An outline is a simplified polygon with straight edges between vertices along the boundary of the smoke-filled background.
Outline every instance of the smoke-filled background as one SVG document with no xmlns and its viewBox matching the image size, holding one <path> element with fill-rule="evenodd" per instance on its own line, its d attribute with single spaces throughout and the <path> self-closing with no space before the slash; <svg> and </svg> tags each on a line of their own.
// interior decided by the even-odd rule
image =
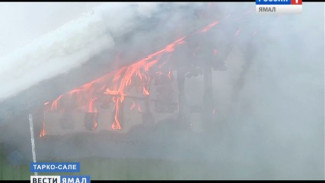
<svg viewBox="0 0 325 183">
<path fill-rule="evenodd" d="M 0 3 L 0 65 L 0 143 L 4 144 L 0 171 L 4 172 L 19 162 L 31 162 L 31 154 L 28 121 L 23 120 L 31 109 L 68 91 L 118 68 L 123 65 L 132 63 L 164 47 L 182 36 L 187 36 L 183 45 L 172 53 L 182 63 L 175 68 L 178 74 L 185 64 L 190 66 L 192 39 L 198 39 L 203 50 L 207 47 L 214 47 L 218 53 L 214 59 L 218 60 L 219 66 L 212 73 L 213 106 L 216 118 L 210 124 L 188 111 L 184 122 L 199 126 L 195 132 L 181 129 L 174 124 L 183 121 L 171 120 L 153 130 L 144 128 L 129 134 L 130 139 L 139 139 L 135 142 L 115 144 L 104 136 L 99 137 L 98 146 L 86 137 L 76 137 L 78 140 L 63 140 L 58 137 L 47 146 L 42 139 L 36 139 L 39 158 L 45 161 L 62 160 L 79 160 L 86 157 L 107 158 L 114 160 L 114 166 L 106 169 L 104 165 L 94 166 L 92 171 L 103 172 L 117 172 L 112 175 L 103 173 L 92 177 L 107 179 L 279 179 L 324 179 L 324 3 L 304 3 L 302 14 L 256 14 L 254 3 Z M 187 106 L 202 106 L 204 79 L 202 73 L 186 79 L 184 96 Z M 202 37 L 191 36 L 195 32 L 215 21 L 219 22 Z M 152 177 L 142 175 L 149 170 Z M 173 163 L 159 163 L 169 160 Z M 81 163 L 82 168 L 88 166 Z M 120 167 L 118 171 L 114 167 Z"/>
</svg>

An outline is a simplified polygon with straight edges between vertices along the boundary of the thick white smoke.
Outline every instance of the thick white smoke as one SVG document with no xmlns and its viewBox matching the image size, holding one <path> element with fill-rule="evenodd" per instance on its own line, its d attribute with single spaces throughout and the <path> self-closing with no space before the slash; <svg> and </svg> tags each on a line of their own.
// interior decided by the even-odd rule
<svg viewBox="0 0 325 183">
<path fill-rule="evenodd" d="M 44 143 L 44 153 L 48 148 L 56 150 L 47 155 L 67 158 L 87 156 L 92 153 L 104 154 L 114 152 L 119 155 L 145 156 L 154 155 L 159 158 L 186 157 L 209 163 L 207 167 L 194 167 L 195 171 L 189 173 L 180 169 L 172 169 L 170 174 L 159 170 L 157 174 L 178 179 L 182 178 L 257 179 L 318 179 L 323 178 L 324 168 L 324 17 L 324 5 L 313 3 L 303 3 L 303 13 L 292 15 L 263 15 L 252 12 L 246 17 L 248 10 L 255 9 L 255 3 L 213 3 L 211 20 L 199 17 L 193 9 L 203 4 L 180 3 L 162 7 L 160 3 L 107 3 L 51 32 L 39 38 L 29 45 L 1 58 L 0 79 L 1 86 L 0 101 L 6 98 L 17 94 L 41 81 L 69 71 L 87 62 L 91 57 L 119 46 L 129 53 L 127 60 L 136 62 L 135 55 L 146 56 L 143 50 L 149 53 L 178 37 L 178 28 L 187 27 L 189 32 L 208 22 L 214 21 L 218 17 L 219 24 L 211 31 L 213 35 L 203 41 L 218 47 L 220 53 L 228 52 L 222 59 L 225 63 L 225 70 L 213 71 L 213 99 L 217 118 L 207 134 L 200 134 L 201 139 L 196 139 L 192 132 L 188 134 L 177 131 L 177 135 L 172 136 L 173 126 L 159 131 L 161 135 L 146 131 L 140 131 L 144 139 L 158 139 L 158 142 L 170 141 L 174 146 L 166 146 L 162 143 L 155 143 L 146 146 L 139 142 L 121 149 L 108 145 L 113 138 L 103 138 L 103 145 L 98 149 L 86 140 L 72 141 L 68 142 L 63 139 L 56 147 Z M 201 76 L 186 79 L 185 87 L 188 104 L 195 106 L 202 106 L 202 90 L 204 83 Z M 20 127 L 22 134 L 26 127 L 13 124 L 11 129 L 0 128 L 3 141 L 11 142 L 15 141 L 29 151 L 29 143 L 24 143 L 22 139 L 28 139 L 15 137 Z M 207 123 L 191 113 L 191 121 L 199 121 L 205 128 Z M 182 59 L 190 57 L 191 53 L 181 52 Z M 157 21 L 143 21 L 153 16 Z M 12 111 L 18 110 L 22 105 L 17 105 Z M 171 11 L 175 11 L 174 16 L 169 16 Z M 194 143 L 196 148 L 188 148 Z"/>
<path fill-rule="evenodd" d="M 157 3 L 108 3 L 95 8 L 87 14 L 84 14 L 80 17 L 65 24 L 57 29 L 50 32 L 39 37 L 32 42 L 21 48 L 17 49 L 9 54 L 1 57 L 0 80 L 2 90 L 0 92 L 0 100 L 14 95 L 34 85 L 43 80 L 48 79 L 68 71 L 83 64 L 92 57 L 105 50 L 114 48 L 114 38 L 120 37 L 133 30 L 136 24 L 142 22 L 137 22 L 137 17 L 150 17 L 151 13 L 157 10 Z"/>
</svg>

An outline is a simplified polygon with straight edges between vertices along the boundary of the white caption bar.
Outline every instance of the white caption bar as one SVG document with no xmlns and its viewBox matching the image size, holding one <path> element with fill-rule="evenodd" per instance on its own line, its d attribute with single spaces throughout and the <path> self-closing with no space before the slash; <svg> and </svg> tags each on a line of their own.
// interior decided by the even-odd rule
<svg viewBox="0 0 325 183">
<path fill-rule="evenodd" d="M 30 181 L 30 183 L 60 183 L 61 177 L 59 176 L 31 176 Z"/>
<path fill-rule="evenodd" d="M 275 13 L 301 13 L 302 11 L 302 5 L 256 5 L 256 12 L 259 13 L 268 13 L 266 14 Z"/>
</svg>

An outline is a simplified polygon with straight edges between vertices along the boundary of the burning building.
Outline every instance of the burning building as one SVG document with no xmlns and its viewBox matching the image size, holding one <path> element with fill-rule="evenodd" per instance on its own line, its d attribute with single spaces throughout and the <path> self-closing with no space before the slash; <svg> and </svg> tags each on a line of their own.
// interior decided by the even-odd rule
<svg viewBox="0 0 325 183">
<path fill-rule="evenodd" d="M 204 8 L 198 8 L 194 14 L 195 16 L 190 27 L 191 31 L 184 31 L 185 27 L 179 27 L 184 34 L 162 48 L 155 51 L 143 58 L 129 64 L 121 66 L 105 75 L 85 84 L 78 88 L 73 89 L 59 96 L 55 100 L 44 102 L 44 119 L 42 123 L 42 129 L 40 133 L 40 137 L 50 134 L 57 134 L 68 133 L 72 130 L 98 131 L 103 130 L 115 130 L 121 132 L 126 132 L 135 125 L 142 124 L 152 124 L 170 117 L 176 117 L 182 121 L 186 118 L 188 120 L 193 119 L 190 114 L 201 113 L 202 122 L 211 123 L 216 112 L 213 96 L 212 72 L 225 70 L 225 60 L 232 48 L 232 41 L 239 35 L 239 30 L 232 29 L 234 35 L 228 38 L 228 43 L 224 44 L 220 48 L 220 43 L 216 43 L 213 37 L 217 28 L 221 20 L 221 25 L 227 26 L 227 21 L 239 21 L 235 18 L 231 20 L 229 16 L 220 20 L 213 20 L 210 12 Z M 203 76 L 202 81 L 204 83 L 201 92 L 202 106 L 191 106 L 187 105 L 185 86 L 185 80 L 192 77 L 196 77 L 201 75 Z M 197 124 L 197 120 L 182 125 L 196 126 L 196 130 L 200 131 L 202 124 Z M 115 63 L 119 65 L 121 53 L 116 53 Z M 202 19 L 210 20 L 211 21 L 203 26 Z M 218 52 L 222 49 L 222 53 Z"/>
<path fill-rule="evenodd" d="M 42 139 L 65 136 L 81 133 L 119 133 L 126 134 L 135 127 L 142 126 L 156 126 L 164 121 L 179 121 L 175 123 L 168 123 L 171 129 L 175 128 L 190 129 L 195 132 L 199 132 L 215 120 L 216 111 L 212 85 L 212 72 L 225 70 L 224 62 L 232 47 L 231 42 L 235 37 L 235 29 L 228 29 L 234 32 L 223 46 L 212 40 L 215 31 L 224 32 L 217 29 L 220 24 L 226 27 L 230 27 L 230 22 L 237 21 L 236 17 L 231 21 L 230 16 L 221 18 L 219 14 L 212 14 L 213 4 L 196 6 L 180 5 L 174 6 L 162 3 L 160 7 L 161 11 L 177 9 L 184 9 L 184 14 L 177 12 L 170 11 L 169 16 L 177 18 L 170 19 L 171 23 L 165 26 L 166 39 L 162 39 L 160 35 L 152 35 L 147 44 L 152 46 L 137 49 L 138 40 L 148 33 L 148 24 L 142 24 L 132 28 L 138 31 L 129 31 L 119 32 L 115 30 L 109 30 L 107 34 L 114 36 L 115 48 L 103 50 L 88 58 L 92 61 L 72 71 L 41 83 L 24 92 L 24 93 L 2 103 L 4 114 L 9 112 L 11 104 L 16 100 L 23 115 L 32 112 L 34 116 L 35 131 L 42 144 Z M 150 22 L 151 29 L 158 32 L 161 22 L 166 20 L 168 14 L 162 16 L 157 12 L 148 17 L 142 15 L 138 17 L 141 21 Z M 87 15 L 85 19 L 90 30 L 96 32 L 93 27 L 98 26 L 97 20 L 100 13 Z M 190 104 L 186 92 L 194 89 L 198 90 L 198 104 Z M 205 83 L 201 86 L 196 86 L 186 81 L 203 76 L 200 82 Z M 177 25 L 173 23 L 186 17 L 192 19 L 190 24 L 186 21 Z M 69 57 L 76 55 L 57 51 L 58 57 L 64 53 Z M 98 28 L 98 34 L 104 34 L 105 40 L 107 36 L 105 32 Z M 108 18 L 105 11 L 101 10 L 102 16 Z M 76 21 L 77 27 L 86 27 Z M 13 115 L 2 115 L 7 116 L 12 120 Z M 37 58 L 35 55 L 27 58 Z M 58 83 L 54 89 L 53 83 Z M 60 31 L 65 31 L 64 27 Z"/>
<path fill-rule="evenodd" d="M 23 64 L 16 69 L 17 73 L 11 73 L 9 69 L 3 68 L 4 90 L 0 92 L 1 101 L 0 106 L 1 121 L 6 123 L 0 130 L 0 139 L 15 145 L 21 154 L 16 156 L 31 162 L 30 136 L 28 121 L 28 114 L 33 114 L 37 161 L 75 161 L 85 157 L 102 157 L 116 159 L 166 159 L 205 162 L 212 162 L 210 176 L 215 177 L 217 169 L 223 171 L 218 176 L 232 176 L 231 172 L 237 172 L 236 176 L 240 177 L 243 170 L 251 177 L 259 173 L 253 172 L 262 167 L 265 176 L 282 175 L 275 167 L 282 163 L 281 151 L 291 160 L 303 161 L 286 150 L 278 150 L 274 157 L 270 149 L 277 149 L 282 140 L 272 141 L 274 133 L 281 133 L 282 125 L 288 125 L 287 119 L 299 121 L 293 109 L 299 101 L 295 95 L 285 104 L 278 98 L 267 94 L 274 91 L 280 96 L 288 94 L 284 86 L 292 86 L 291 91 L 300 87 L 289 82 L 286 72 L 293 68 L 290 60 L 294 60 L 290 54 L 280 54 L 270 62 L 263 60 L 265 55 L 259 54 L 264 47 L 280 50 L 274 47 L 272 27 L 281 17 L 257 17 L 252 6 L 233 6 L 226 3 L 154 3 L 147 6 L 132 3 L 118 6 L 107 4 L 91 12 L 84 17 L 64 26 L 53 33 L 48 34 L 27 49 L 5 59 L 33 64 Z M 288 108 L 291 115 L 286 116 L 276 115 Z M 284 19 L 288 25 L 301 25 Z M 290 137 L 282 136 L 288 141 L 300 135 Z M 262 64 L 269 64 L 273 70 L 269 70 Z M 306 116 L 314 113 L 305 109 Z M 246 169 L 239 166 L 255 167 L 255 169 Z M 271 75 L 278 72 L 282 78 Z M 319 167 L 314 158 L 309 159 Z M 291 167 L 295 173 L 302 171 Z M 282 30 L 275 33 L 279 35 L 284 34 Z M 301 120 L 297 126 L 304 127 Z M 315 96 L 320 89 L 315 87 Z M 270 155 L 277 161 L 269 160 Z M 30 69 L 25 75 L 20 73 Z M 289 170 L 288 165 L 281 170 Z M 301 147 L 292 145 L 296 150 Z M 274 173 L 266 174 L 269 169 Z"/>
</svg>

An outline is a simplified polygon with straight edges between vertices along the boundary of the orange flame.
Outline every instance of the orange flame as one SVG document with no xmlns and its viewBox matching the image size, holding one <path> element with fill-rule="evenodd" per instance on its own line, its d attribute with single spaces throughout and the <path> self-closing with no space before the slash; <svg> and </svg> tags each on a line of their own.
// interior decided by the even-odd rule
<svg viewBox="0 0 325 183">
<path fill-rule="evenodd" d="M 139 105 L 137 106 L 138 112 L 142 113 L 140 112 L 142 112 L 141 106 Z"/>
<path fill-rule="evenodd" d="M 149 92 L 144 86 L 143 89 L 143 94 L 147 96 L 149 96 L 150 93 Z"/>
<path fill-rule="evenodd" d="M 80 105 L 80 104 L 85 105 L 88 103 L 88 112 L 93 112 L 97 114 L 97 110 L 94 106 L 94 101 L 98 99 L 93 95 L 98 94 L 113 95 L 112 99 L 115 105 L 115 111 L 114 120 L 111 125 L 112 129 L 117 130 L 121 129 L 120 121 L 119 120 L 120 104 L 124 102 L 125 96 L 127 91 L 130 87 L 132 83 L 132 79 L 137 78 L 141 81 L 143 85 L 142 90 L 143 95 L 147 96 L 151 95 L 147 87 L 150 82 L 149 73 L 148 73 L 153 66 L 159 63 L 158 68 L 162 68 L 166 63 L 168 61 L 161 62 L 160 59 L 163 54 L 167 54 L 167 60 L 169 60 L 170 54 L 175 50 L 176 46 L 181 45 L 184 43 L 186 36 L 180 38 L 169 44 L 162 49 L 151 54 L 144 58 L 139 60 L 132 64 L 128 66 L 124 66 L 115 72 L 111 72 L 103 76 L 81 86 L 80 88 L 74 89 L 66 93 L 66 95 L 60 95 L 57 99 L 56 99 L 51 102 L 50 111 L 61 109 L 59 110 L 63 113 L 64 105 L 58 102 L 63 99 L 67 95 L 70 96 L 77 95 L 77 104 Z M 201 33 L 207 32 L 213 27 L 218 24 L 218 21 L 215 21 L 198 31 Z M 167 75 L 170 80 L 173 75 L 170 68 Z M 41 134 L 45 136 L 45 123 L 43 123 L 43 129 Z M 134 102 L 130 109 L 132 110 L 136 107 Z M 142 110 L 138 104 L 137 108 L 140 113 Z M 97 120 L 94 125 L 94 129 L 98 125 Z M 113 87 L 108 87 L 111 82 Z M 161 73 L 159 70 L 157 73 Z"/>
<path fill-rule="evenodd" d="M 121 128 L 120 123 L 118 118 L 119 114 L 119 106 L 120 98 L 117 98 L 116 103 L 115 101 L 116 106 L 115 111 L 115 115 L 114 120 L 115 120 L 112 124 L 112 129 L 115 130 L 120 130 Z"/>
<path fill-rule="evenodd" d="M 123 102 L 125 97 L 125 92 L 132 82 L 132 78 L 137 75 L 139 79 L 145 83 L 146 83 L 150 80 L 149 79 L 146 74 L 152 66 L 156 64 L 158 61 L 157 59 L 153 60 L 151 60 L 165 53 L 169 53 L 173 51 L 177 45 L 183 44 L 184 42 L 185 37 L 181 37 L 183 38 L 178 39 L 164 48 L 156 52 L 149 55 L 145 58 L 138 61 L 131 65 L 126 67 L 122 67 L 119 71 L 118 70 L 114 76 L 113 82 L 118 82 L 116 81 L 120 80 L 119 84 L 118 89 L 114 90 L 107 88 L 104 94 L 113 95 L 117 95 L 115 99 L 114 98 L 115 108 L 115 115 L 114 120 L 115 120 L 112 124 L 112 129 L 121 129 L 120 122 L 118 118 L 119 114 L 119 104 Z M 145 86 L 143 86 L 143 93 L 145 96 L 149 96 L 151 94 Z M 124 73 L 123 77 L 122 73 Z M 117 85 L 117 83 L 114 84 Z M 138 109 L 139 111 L 139 106 Z"/>
<path fill-rule="evenodd" d="M 211 28 L 218 24 L 218 21 L 216 21 L 212 23 L 200 30 L 199 32 L 202 33 L 209 31 Z"/>
<path fill-rule="evenodd" d="M 133 100 L 131 107 L 130 108 L 131 111 L 133 111 L 133 110 L 136 106 L 136 104 Z"/>
<path fill-rule="evenodd" d="M 172 73 L 171 74 L 171 69 L 169 69 L 168 76 L 169 79 L 171 79 Z"/>
<path fill-rule="evenodd" d="M 98 126 L 98 122 L 96 121 L 95 120 L 93 129 L 96 129 Z"/>
<path fill-rule="evenodd" d="M 104 94 L 113 95 L 118 95 L 118 91 L 114 90 L 109 90 L 111 89 L 107 88 L 104 93 Z"/>
<path fill-rule="evenodd" d="M 58 108 L 58 103 L 63 96 L 64 95 L 60 95 L 59 97 L 52 102 L 51 108 L 52 112 L 53 110 L 57 110 Z"/>
<path fill-rule="evenodd" d="M 45 121 L 43 121 L 43 126 L 39 136 L 42 138 L 43 137 L 46 135 L 45 125 Z"/>
<path fill-rule="evenodd" d="M 89 101 L 88 112 L 93 113 L 94 113 L 95 116 L 94 117 L 95 119 L 93 129 L 96 129 L 98 125 L 98 123 L 96 119 L 97 119 L 97 112 L 98 112 L 96 107 L 94 107 L 94 103 L 97 99 L 95 96 L 93 99 L 92 97 Z"/>
</svg>

